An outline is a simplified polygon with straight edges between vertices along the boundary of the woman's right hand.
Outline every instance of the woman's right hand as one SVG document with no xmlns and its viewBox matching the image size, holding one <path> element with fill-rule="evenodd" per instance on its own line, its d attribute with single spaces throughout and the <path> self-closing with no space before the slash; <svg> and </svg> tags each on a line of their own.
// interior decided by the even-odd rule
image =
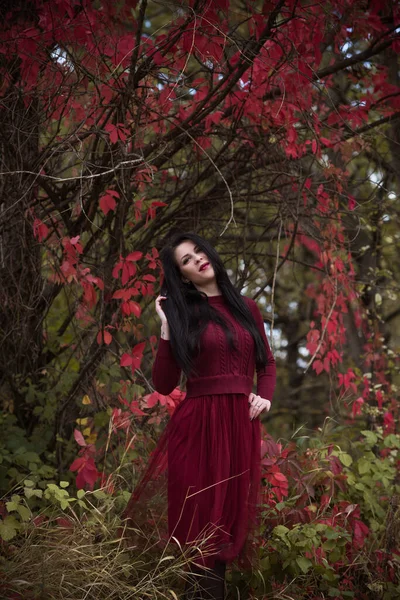
<svg viewBox="0 0 400 600">
<path fill-rule="evenodd" d="M 156 300 L 156 311 L 158 315 L 160 318 L 162 325 L 167 325 L 168 323 L 167 318 L 162 308 L 161 303 L 165 300 L 167 299 L 166 296 L 159 295 Z"/>
</svg>

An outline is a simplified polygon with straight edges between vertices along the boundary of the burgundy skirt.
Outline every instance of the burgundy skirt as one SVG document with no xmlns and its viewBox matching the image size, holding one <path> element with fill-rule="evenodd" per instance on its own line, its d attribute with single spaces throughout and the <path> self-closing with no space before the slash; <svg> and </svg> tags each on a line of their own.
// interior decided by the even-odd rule
<svg viewBox="0 0 400 600">
<path fill-rule="evenodd" d="M 177 539 L 182 546 L 204 544 L 210 549 L 210 555 L 202 562 L 211 567 L 215 560 L 230 562 L 239 557 L 250 558 L 252 534 L 256 531 L 260 485 L 260 422 L 258 418 L 250 422 L 248 396 L 243 394 L 221 394 L 187 398 L 177 408 L 167 426 L 123 515 L 134 520 L 136 504 L 149 486 L 157 490 L 157 479 L 167 475 L 168 499 L 168 524 L 169 536 Z"/>
</svg>

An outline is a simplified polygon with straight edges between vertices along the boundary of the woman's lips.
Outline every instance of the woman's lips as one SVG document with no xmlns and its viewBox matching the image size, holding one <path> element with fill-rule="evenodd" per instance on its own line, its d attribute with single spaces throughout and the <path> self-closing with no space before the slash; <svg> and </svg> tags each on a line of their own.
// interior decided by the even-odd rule
<svg viewBox="0 0 400 600">
<path fill-rule="evenodd" d="M 207 263 L 209 262 L 205 263 L 200 267 L 199 271 L 202 271 L 208 268 L 209 267 L 209 263 Z"/>
</svg>

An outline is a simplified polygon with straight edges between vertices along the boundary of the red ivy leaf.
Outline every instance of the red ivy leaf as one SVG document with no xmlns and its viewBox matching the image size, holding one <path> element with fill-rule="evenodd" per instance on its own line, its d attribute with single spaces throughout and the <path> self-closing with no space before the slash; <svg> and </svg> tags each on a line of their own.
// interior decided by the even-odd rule
<svg viewBox="0 0 400 600">
<path fill-rule="evenodd" d="M 123 313 L 126 315 L 134 314 L 135 316 L 139 318 L 141 314 L 141 308 L 139 304 L 131 300 L 128 301 L 123 303 L 121 307 Z"/>
<path fill-rule="evenodd" d="M 84 439 L 83 435 L 78 429 L 74 429 L 74 437 L 76 441 L 80 446 L 85 447 L 87 446 L 86 442 Z"/>
<path fill-rule="evenodd" d="M 77 471 L 81 468 L 82 468 L 85 462 L 85 458 L 83 457 L 77 457 L 70 466 L 69 469 L 71 471 Z"/>
<path fill-rule="evenodd" d="M 313 140 L 312 143 L 312 150 L 313 154 L 316 154 L 317 150 L 317 142 L 314 138 Z"/>
<path fill-rule="evenodd" d="M 110 139 L 110 140 L 113 144 L 117 142 L 118 138 L 118 130 L 116 126 L 110 123 L 107 123 L 105 127 L 105 130 L 109 133 Z"/>
<path fill-rule="evenodd" d="M 112 336 L 111 335 L 108 331 L 104 330 L 105 331 L 100 330 L 97 336 L 97 342 L 100 346 L 103 343 L 107 345 L 109 345 L 110 344 L 112 340 Z"/>
<path fill-rule="evenodd" d="M 143 253 L 139 251 L 133 251 L 135 252 L 131 252 L 126 258 L 127 261 L 135 262 L 141 259 L 143 255 Z"/>
<path fill-rule="evenodd" d="M 132 356 L 126 353 L 124 353 L 121 358 L 120 362 L 120 366 L 123 367 L 131 366 L 133 361 L 133 360 Z"/>
<path fill-rule="evenodd" d="M 37 217 L 34 221 L 33 226 L 33 233 L 35 238 L 39 240 L 39 242 L 43 241 L 47 236 L 49 232 L 49 231 L 48 227 L 39 219 Z"/>
<path fill-rule="evenodd" d="M 324 368 L 323 362 L 319 360 L 315 360 L 313 364 L 313 368 L 316 372 L 318 376 L 323 370 Z"/>
<path fill-rule="evenodd" d="M 122 299 L 126 301 L 129 300 L 129 299 L 131 295 L 130 289 L 122 289 L 115 291 L 112 297 L 114 299 Z"/>
<path fill-rule="evenodd" d="M 349 195 L 348 200 L 348 209 L 351 211 L 355 209 L 357 203 L 356 202 L 355 198 L 353 196 Z"/>
<path fill-rule="evenodd" d="M 115 210 L 116 206 L 116 201 L 114 197 L 110 194 L 106 194 L 100 198 L 100 207 L 104 214 L 105 215 L 107 215 L 110 210 Z"/>
</svg>

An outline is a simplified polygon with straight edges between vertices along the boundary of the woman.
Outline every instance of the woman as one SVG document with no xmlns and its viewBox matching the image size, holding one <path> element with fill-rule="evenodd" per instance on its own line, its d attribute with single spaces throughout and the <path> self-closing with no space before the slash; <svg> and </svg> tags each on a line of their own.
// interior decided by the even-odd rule
<svg viewBox="0 0 400 600">
<path fill-rule="evenodd" d="M 178 385 L 182 371 L 187 375 L 186 398 L 175 411 L 142 481 L 127 508 L 126 515 L 134 514 L 134 504 L 146 482 L 160 470 L 161 457 L 166 449 L 168 469 L 168 515 L 169 533 L 183 544 L 193 544 L 206 539 L 213 553 L 202 562 L 213 569 L 200 579 L 204 598 L 223 598 L 225 565 L 243 552 L 248 535 L 255 524 L 260 478 L 260 414 L 270 409 L 275 382 L 275 363 L 265 333 L 263 320 L 255 302 L 242 296 L 232 285 L 217 253 L 211 245 L 195 233 L 177 235 L 163 250 L 161 256 L 164 272 L 163 294 L 156 299 L 156 310 L 161 322 L 161 336 L 152 374 L 155 389 L 166 396 Z M 257 372 L 257 393 L 251 393 L 255 368 Z M 186 597 L 193 598 L 188 590 Z"/>
</svg>

